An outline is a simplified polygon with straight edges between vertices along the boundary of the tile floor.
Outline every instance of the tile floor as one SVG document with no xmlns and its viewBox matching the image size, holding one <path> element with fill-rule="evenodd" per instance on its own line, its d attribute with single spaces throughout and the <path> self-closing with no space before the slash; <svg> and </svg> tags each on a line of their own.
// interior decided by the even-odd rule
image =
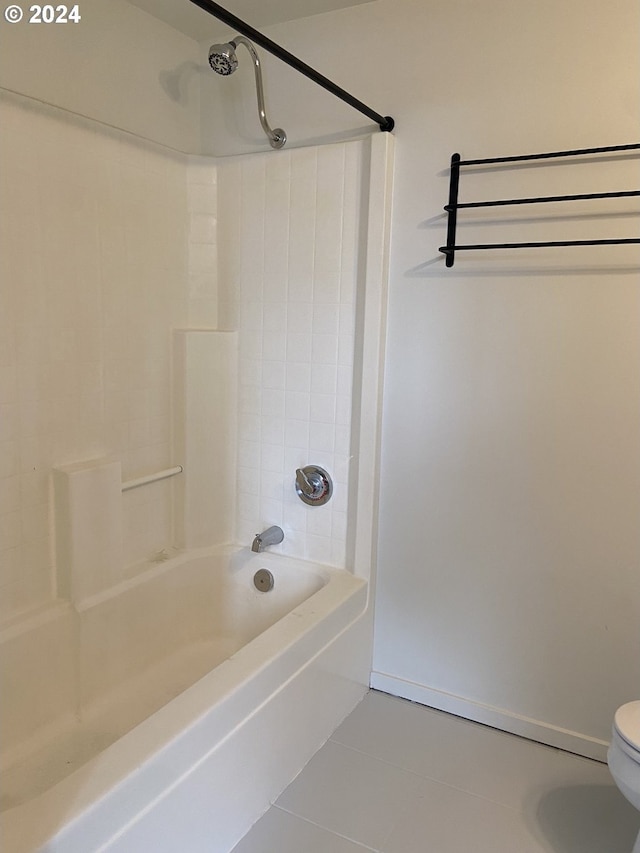
<svg viewBox="0 0 640 853">
<path fill-rule="evenodd" d="M 610 777 L 607 766 L 372 690 L 252 829 L 235 847 L 233 853 L 380 853 L 630 853 L 640 824 L 640 815 L 624 800 Z"/>
</svg>

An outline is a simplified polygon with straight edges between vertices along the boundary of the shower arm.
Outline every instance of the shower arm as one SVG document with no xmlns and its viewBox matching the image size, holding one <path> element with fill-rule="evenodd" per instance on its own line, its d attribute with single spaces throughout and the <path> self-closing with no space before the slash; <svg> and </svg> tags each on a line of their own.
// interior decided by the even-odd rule
<svg viewBox="0 0 640 853">
<path fill-rule="evenodd" d="M 239 44 L 244 45 L 249 52 L 253 60 L 257 95 L 258 109 L 260 122 L 265 133 L 269 139 L 270 143 L 273 148 L 279 148 L 283 147 L 286 141 L 286 135 L 282 129 L 273 130 L 268 123 L 266 116 L 261 68 L 260 59 L 255 49 L 250 41 L 241 35 L 235 36 L 230 43 L 235 47 Z"/>
<path fill-rule="evenodd" d="M 383 116 L 375 111 L 292 54 L 251 26 L 212 0 L 190 0 L 192 3 L 236 30 L 281 60 L 377 123 L 381 131 L 391 132 L 394 128 L 395 122 L 391 116 Z"/>
</svg>

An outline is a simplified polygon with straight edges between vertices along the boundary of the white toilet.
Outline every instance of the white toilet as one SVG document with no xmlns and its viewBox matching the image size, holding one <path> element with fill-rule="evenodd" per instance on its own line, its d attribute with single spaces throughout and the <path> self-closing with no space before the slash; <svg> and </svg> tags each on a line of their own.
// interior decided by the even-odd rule
<svg viewBox="0 0 640 853">
<path fill-rule="evenodd" d="M 615 715 L 612 733 L 612 738 L 607 757 L 608 764 L 611 774 L 619 789 L 630 803 L 640 811 L 640 701 L 633 701 L 620 707 Z M 640 853 L 640 833 L 634 845 L 632 853 Z"/>
</svg>

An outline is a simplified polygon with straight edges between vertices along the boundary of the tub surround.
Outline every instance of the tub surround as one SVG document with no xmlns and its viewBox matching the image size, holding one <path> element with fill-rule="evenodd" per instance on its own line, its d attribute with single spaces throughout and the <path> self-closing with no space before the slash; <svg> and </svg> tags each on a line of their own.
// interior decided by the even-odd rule
<svg viewBox="0 0 640 853">
<path fill-rule="evenodd" d="M 4 197 L 11 215 L 4 230 L 7 279 L 16 281 L 16 294 L 2 314 L 8 330 L 0 377 L 9 439 L 0 444 L 0 510 L 3 516 L 0 571 L 0 623 L 50 602 L 55 574 L 66 591 L 70 581 L 51 558 L 56 549 L 48 520 L 53 511 L 49 472 L 97 459 L 120 463 L 124 481 L 181 463 L 185 474 L 122 495 L 122 558 L 108 565 L 109 584 L 127 576 L 128 568 L 177 543 L 201 546 L 237 537 L 242 544 L 273 522 L 287 529 L 283 552 L 338 566 L 353 562 L 348 499 L 358 454 L 357 383 L 363 305 L 356 292 L 380 265 L 364 255 L 387 250 L 379 232 L 365 251 L 368 229 L 388 228 L 384 197 L 380 215 L 372 215 L 369 186 L 376 164 L 369 145 L 380 147 L 378 137 L 340 144 L 218 160 L 188 157 L 31 100 L 3 93 L 3 152 L 15 169 L 3 175 Z M 307 513 L 293 491 L 294 470 L 312 462 L 331 471 L 336 491 L 330 503 Z M 181 417 L 193 419 L 202 410 L 213 423 L 222 407 L 228 417 L 217 438 L 227 449 L 215 460 L 194 431 L 187 442 Z M 196 477 L 224 482 L 226 506 L 200 500 Z M 58 179 L 72 151 L 76 166 L 70 186 Z M 238 382 L 224 387 L 206 378 L 237 370 Z M 32 139 L 50 139 L 46 152 L 35 158 Z M 235 475 L 223 467 L 238 451 Z M 187 528 L 178 503 L 189 503 Z M 43 237 L 25 245 L 24 233 Z"/>
<path fill-rule="evenodd" d="M 221 159 L 217 163 L 219 262 L 219 326 L 239 329 L 239 387 L 236 528 L 239 541 L 250 541 L 257 531 L 275 523 L 287 531 L 281 552 L 341 567 L 348 565 L 349 490 L 358 432 L 354 427 L 352 398 L 359 393 L 353 367 L 362 341 L 356 339 L 356 313 L 363 308 L 357 298 L 366 272 L 359 256 L 368 241 L 370 165 L 370 140 Z M 335 487 L 332 500 L 322 507 L 306 508 L 295 494 L 295 470 L 314 463 L 330 471 Z"/>
<path fill-rule="evenodd" d="M 180 547 L 193 548 L 234 541 L 235 535 L 234 505 L 236 488 L 238 343 L 236 331 L 174 330 L 173 344 L 174 455 L 184 464 L 184 474 L 175 480 L 176 502 L 181 509 L 175 516 L 175 541 Z"/>
<path fill-rule="evenodd" d="M 2 114 L 2 161 L 13 164 L 1 174 L 0 259 L 3 280 L 11 284 L 0 294 L 0 399 L 3 425 L 0 447 L 0 625 L 51 602 L 56 569 L 52 526 L 53 504 L 50 482 L 52 469 L 104 458 L 120 462 L 124 481 L 173 465 L 170 330 L 208 322 L 195 317 L 204 300 L 192 305 L 188 284 L 188 183 L 189 157 L 27 98 L 0 92 Z M 173 544 L 173 482 L 168 480 L 116 496 L 122 507 L 122 518 L 110 517 L 112 533 L 121 524 L 123 557 L 104 568 L 111 584 L 125 576 L 126 568 Z M 113 546 L 103 541 L 95 560 Z"/>
</svg>

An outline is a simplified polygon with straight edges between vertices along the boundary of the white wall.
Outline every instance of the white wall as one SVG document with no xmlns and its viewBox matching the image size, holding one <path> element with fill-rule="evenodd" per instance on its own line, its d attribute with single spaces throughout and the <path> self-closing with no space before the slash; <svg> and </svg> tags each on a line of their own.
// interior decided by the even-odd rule
<svg viewBox="0 0 640 853">
<path fill-rule="evenodd" d="M 88 0 L 80 5 L 81 20 L 77 23 L 57 24 L 30 24 L 27 4 L 23 5 L 25 15 L 20 23 L 8 25 L 3 21 L 0 61 L 0 87 L 28 96 L 180 150 L 196 153 L 200 126 L 199 94 L 201 69 L 197 43 L 123 0 Z"/>
<path fill-rule="evenodd" d="M 553 741 L 555 726 L 578 733 L 571 746 L 607 739 L 615 706 L 637 696 L 640 538 L 640 333 L 637 247 L 462 255 L 448 271 L 436 248 L 444 242 L 449 157 L 455 150 L 470 158 L 634 142 L 640 135 L 638 62 L 639 10 L 635 0 L 553 2 L 380 0 L 360 7 L 270 28 L 268 34 L 376 109 L 397 119 L 396 165 L 384 423 L 375 669 L 390 676 L 395 690 L 444 705 L 461 696 L 456 709 L 482 718 L 482 704 L 502 709 L 499 723 L 519 729 L 518 715 L 542 722 L 528 730 Z M 270 120 L 286 129 L 291 143 L 362 130 L 368 121 L 273 59 L 266 61 L 265 80 Z M 607 162 L 477 175 L 462 186 L 467 199 L 546 193 L 630 189 L 638 187 L 638 159 L 628 160 L 623 169 Z M 569 236 L 637 236 L 637 218 L 618 214 L 639 209 L 636 202 L 599 207 L 608 215 L 593 219 L 588 207 L 509 213 L 507 226 L 460 227 L 463 238 L 526 239 Z M 222 153 L 263 146 L 248 81 L 205 81 L 205 97 L 218 97 L 215 144 Z M 248 89 L 236 103 L 226 83 Z"/>
</svg>

